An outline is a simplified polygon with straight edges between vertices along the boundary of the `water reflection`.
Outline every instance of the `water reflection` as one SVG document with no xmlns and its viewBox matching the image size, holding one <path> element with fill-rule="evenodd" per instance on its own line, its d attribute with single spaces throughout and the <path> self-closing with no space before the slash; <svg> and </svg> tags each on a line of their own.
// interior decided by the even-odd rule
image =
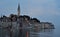
<svg viewBox="0 0 60 37">
<path fill-rule="evenodd" d="M 27 30 L 23 29 L 19 30 L 19 33 L 16 29 L 16 31 L 12 31 L 7 29 L 1 29 L 0 27 L 0 37 L 29 37 L 30 34 L 30 30 Z"/>
<path fill-rule="evenodd" d="M 19 31 L 18 33 L 18 31 L 14 32 L 10 31 L 6 29 L 0 29 L 0 37 L 53 37 L 54 30 L 52 29 L 34 29 L 28 30 L 24 29 Z"/>
<path fill-rule="evenodd" d="M 31 31 L 31 37 L 53 37 L 54 30 L 52 29 L 41 29 L 38 31 L 35 30 Z M 36 31 L 36 32 L 35 33 L 35 31 Z"/>
</svg>

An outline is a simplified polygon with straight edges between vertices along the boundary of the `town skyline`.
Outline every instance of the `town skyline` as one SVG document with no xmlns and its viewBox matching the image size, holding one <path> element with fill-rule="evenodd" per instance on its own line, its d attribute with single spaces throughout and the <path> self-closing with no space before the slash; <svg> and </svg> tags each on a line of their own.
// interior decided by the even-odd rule
<svg viewBox="0 0 60 37">
<path fill-rule="evenodd" d="M 60 23 L 59 23 L 60 22 L 59 19 L 60 19 L 59 15 L 60 16 L 60 13 L 59 13 L 59 0 L 56 0 L 56 1 L 52 0 L 49 1 L 49 0 L 47 0 L 44 2 L 44 0 L 43 1 L 41 0 L 40 1 L 39 0 L 36 1 L 36 0 L 35 1 L 34 0 L 29 0 L 29 1 L 28 0 L 11 0 L 9 1 L 9 0 L 6 0 L 6 1 L 5 0 L 4 1 L 0 0 L 0 17 L 1 15 L 5 15 L 8 16 L 9 14 L 17 14 L 17 6 L 18 6 L 18 1 L 20 2 L 20 6 L 21 6 L 21 15 L 24 15 L 25 14 L 25 15 L 29 15 L 29 16 L 38 18 L 39 20 L 41 20 L 41 21 L 48 21 L 48 22 L 51 22 L 54 23 L 56 26 L 58 25 L 58 28 Z M 53 2 L 51 3 L 51 2 Z M 49 3 L 47 4 L 47 3 Z M 39 1 L 39 2 L 38 1 Z M 38 2 L 38 3 L 37 2 Z M 40 2 L 40 3 L 39 3 Z M 43 3 L 42 3 L 43 2 Z M 45 4 L 45 5 L 44 5 Z"/>
</svg>

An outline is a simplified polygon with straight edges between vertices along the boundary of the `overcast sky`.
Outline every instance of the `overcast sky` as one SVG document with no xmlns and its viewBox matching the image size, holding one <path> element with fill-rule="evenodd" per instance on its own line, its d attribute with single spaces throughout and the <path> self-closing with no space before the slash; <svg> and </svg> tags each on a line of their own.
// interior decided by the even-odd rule
<svg viewBox="0 0 60 37">
<path fill-rule="evenodd" d="M 52 22 L 52 23 L 56 25 L 54 26 L 59 26 L 60 22 L 60 0 L 0 0 L 0 16 L 3 15 L 9 16 L 11 14 L 17 14 L 17 11 L 18 3 L 20 3 L 21 11 L 21 15 L 29 15 L 30 17 L 34 17 L 39 19 L 41 21 Z"/>
</svg>

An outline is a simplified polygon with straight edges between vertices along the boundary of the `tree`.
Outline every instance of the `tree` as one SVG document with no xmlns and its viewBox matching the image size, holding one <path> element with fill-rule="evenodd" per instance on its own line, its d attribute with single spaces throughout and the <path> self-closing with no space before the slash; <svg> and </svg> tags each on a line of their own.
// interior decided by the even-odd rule
<svg viewBox="0 0 60 37">
<path fill-rule="evenodd" d="M 10 17 L 11 21 L 14 21 L 12 20 L 17 21 L 17 15 L 12 14 L 11 13 Z"/>
<path fill-rule="evenodd" d="M 23 17 L 28 19 L 29 20 L 30 20 L 30 16 L 24 15 Z"/>
<path fill-rule="evenodd" d="M 41 22 L 36 18 L 31 18 L 31 20 L 34 20 L 39 23 Z"/>
<path fill-rule="evenodd" d="M 7 18 L 7 16 L 3 15 L 3 18 Z"/>
</svg>

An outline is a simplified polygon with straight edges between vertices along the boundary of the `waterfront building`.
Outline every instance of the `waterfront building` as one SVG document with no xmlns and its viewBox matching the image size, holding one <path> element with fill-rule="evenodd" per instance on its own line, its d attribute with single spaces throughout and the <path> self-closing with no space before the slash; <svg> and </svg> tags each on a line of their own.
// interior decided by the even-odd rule
<svg viewBox="0 0 60 37">
<path fill-rule="evenodd" d="M 47 29 L 53 29 L 54 27 L 54 25 L 52 23 L 48 22 L 42 22 L 40 23 L 42 27 L 40 28 Z"/>
</svg>

